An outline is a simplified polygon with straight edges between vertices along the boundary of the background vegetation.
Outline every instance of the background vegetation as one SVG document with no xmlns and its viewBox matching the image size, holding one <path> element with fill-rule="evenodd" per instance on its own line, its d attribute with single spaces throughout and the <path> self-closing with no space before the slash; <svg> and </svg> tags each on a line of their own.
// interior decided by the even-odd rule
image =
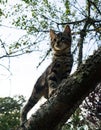
<svg viewBox="0 0 101 130">
<path fill-rule="evenodd" d="M 23 96 L 17 96 L 12 98 L 10 97 L 0 98 L 0 129 L 3 130 L 14 130 L 19 126 L 20 122 L 20 111 L 21 107 L 25 101 Z"/>
<path fill-rule="evenodd" d="M 35 51 L 42 51 L 41 60 L 38 65 L 39 66 L 49 55 L 51 51 L 49 43 L 49 32 L 50 28 L 55 30 L 57 32 L 62 31 L 63 27 L 67 24 L 69 24 L 71 28 L 72 32 L 72 52 L 74 56 L 74 70 L 81 65 L 80 64 L 86 60 L 88 56 L 92 54 L 94 50 L 101 46 L 101 0 L 87 0 L 83 1 L 77 0 L 60 0 L 56 1 L 46 0 L 39 1 L 41 0 L 19 0 L 11 4 L 11 0 L 2 0 L 0 3 L 0 26 L 3 27 L 15 29 L 19 30 L 23 30 L 26 32 L 18 39 L 13 40 L 15 41 L 8 42 L 2 38 L 4 33 L 1 34 L 0 41 L 0 51 L 1 49 L 0 58 L 1 62 L 5 58 L 9 58 L 13 57 L 20 56 L 27 53 L 29 54 Z M 97 105 L 101 99 L 100 91 L 101 85 L 99 84 L 94 92 L 92 92 L 78 109 L 68 122 L 63 128 L 63 130 L 69 129 L 74 130 L 78 129 L 82 130 L 90 129 L 88 130 L 100 129 L 101 125 L 99 113 L 98 108 L 99 106 Z M 21 96 L 18 99 L 7 97 L 0 99 L 0 128 L 3 130 L 8 130 L 13 127 L 15 128 L 19 123 L 19 116 L 20 108 L 22 105 L 24 100 Z M 10 71 L 8 67 L 4 67 Z"/>
</svg>

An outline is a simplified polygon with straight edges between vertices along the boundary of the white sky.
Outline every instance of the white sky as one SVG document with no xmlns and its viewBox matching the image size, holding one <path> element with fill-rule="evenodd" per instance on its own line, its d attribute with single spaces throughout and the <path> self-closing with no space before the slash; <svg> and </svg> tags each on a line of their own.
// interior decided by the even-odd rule
<svg viewBox="0 0 101 130">
<path fill-rule="evenodd" d="M 51 59 L 46 60 L 38 69 L 36 67 L 40 61 L 41 59 L 39 58 L 41 53 L 36 52 L 32 52 L 34 53 L 24 55 L 16 58 L 11 58 L 10 63 L 10 68 L 12 75 L 8 79 L 9 73 L 4 67 L 0 66 L 0 85 L 1 89 L 0 93 L 0 97 L 10 96 L 19 95 L 23 95 L 27 97 L 27 99 L 30 95 L 32 91 L 34 85 L 36 81 L 41 74 L 46 68 L 50 63 L 51 61 Z M 16 38 L 16 42 L 18 38 L 25 34 L 25 31 L 9 28 L 8 28 L 4 26 L 0 26 L 0 35 L 3 41 L 5 41 L 9 43 L 12 43 Z M 4 66 L 8 67 L 8 62 L 10 61 L 6 58 L 2 60 L 0 60 L 0 64 L 3 64 Z M 10 6 L 14 5 L 16 3 L 22 2 L 19 0 L 9 0 L 9 2 Z M 5 20 L 2 24 L 8 26 L 12 26 L 9 24 L 9 20 Z M 11 7 L 8 6 L 7 9 L 10 9 Z M 2 50 L 0 50 L 0 55 L 2 52 Z M 44 47 L 44 45 L 42 49 L 46 48 Z"/>
<path fill-rule="evenodd" d="M 33 88 L 35 83 L 38 78 L 43 72 L 50 63 L 51 61 L 51 59 L 49 59 L 45 60 L 43 64 L 37 69 L 36 67 L 40 61 L 41 60 L 40 58 L 41 52 L 36 52 L 36 51 L 30 54 L 26 54 L 22 56 L 10 59 L 10 70 L 12 74 L 13 75 L 9 77 L 9 73 L 5 68 L 0 65 L 0 97 L 12 96 L 10 97 L 12 97 L 16 95 L 22 95 L 28 99 L 31 94 Z M 18 39 L 21 35 L 25 33 L 24 31 L 13 29 L 2 27 L 0 27 L 0 34 L 2 34 L 3 32 L 2 39 L 9 41 L 13 41 L 14 39 Z M 35 112 L 39 107 L 41 103 L 42 103 L 46 100 L 40 100 L 40 102 L 30 111 L 29 116 L 30 116 L 33 111 Z M 0 64 L 2 64 L 7 67 L 8 67 L 9 63 L 8 65 L 9 61 L 8 58 L 3 58 L 5 59 L 0 60 Z M 2 51 L 3 50 L 0 50 L 0 54 Z M 43 48 L 44 50 L 44 45 Z"/>
<path fill-rule="evenodd" d="M 12 96 L 13 97 L 15 95 L 24 95 L 27 99 L 31 94 L 32 90 L 35 83 L 38 78 L 43 72 L 50 63 L 51 61 L 51 59 L 47 59 L 38 69 L 36 67 L 40 61 L 40 56 L 41 52 L 32 52 L 34 53 L 24 55 L 19 57 L 13 58 L 11 58 L 10 63 L 10 70 L 12 74 L 12 76 L 8 77 L 9 76 L 9 72 L 3 67 L 0 65 L 0 97 Z M 12 42 L 14 39 L 18 39 L 19 37 L 25 33 L 25 31 L 14 29 L 4 27 L 0 26 L 0 36 L 6 41 Z M 0 64 L 2 64 L 3 62 L 3 65 L 7 66 L 9 61 L 6 57 L 5 59 L 0 60 Z M 11 4 L 15 4 L 15 2 L 19 2 L 21 0 L 9 0 Z M 5 22 L 7 23 L 3 24 L 8 26 L 7 21 Z M 34 107 L 34 111 L 38 108 L 37 105 L 35 109 Z M 0 55 L 2 52 L 2 50 L 0 50 Z M 82 6 L 84 3 L 83 2 L 82 0 Z M 43 48 L 44 50 L 44 45 Z"/>
<path fill-rule="evenodd" d="M 41 74 L 49 64 L 51 61 L 51 59 L 47 60 L 37 69 L 36 68 L 40 60 L 39 58 L 41 51 L 40 53 L 36 52 L 33 52 L 33 53 L 26 55 L 28 54 L 15 58 L 11 58 L 10 62 L 10 66 L 12 74 L 13 75 L 8 78 L 7 78 L 9 74 L 1 65 L 0 68 L 0 86 L 1 90 L 0 93 L 0 97 L 10 96 L 19 95 L 23 95 L 27 97 L 27 99 L 30 95 L 34 85 L 36 81 Z M 0 36 L 6 41 L 11 42 L 15 40 L 13 39 L 18 39 L 21 35 L 25 34 L 25 31 L 9 28 L 4 27 L 0 26 Z M 7 58 L 0 60 L 0 64 L 2 64 L 2 63 L 7 66 L 8 62 L 9 62 Z M 12 5 L 16 3 L 14 2 L 22 2 L 19 0 L 9 0 L 9 3 Z M 8 26 L 8 21 L 7 21 L 3 24 Z M 2 51 L 3 50 L 0 50 L 0 54 Z M 82 5 L 84 4 L 82 1 Z M 44 50 L 44 47 L 43 48 Z"/>
<path fill-rule="evenodd" d="M 11 58 L 10 60 L 10 70 L 12 74 L 13 75 L 9 77 L 9 73 L 5 68 L 0 65 L 0 97 L 10 96 L 19 95 L 23 95 L 28 98 L 30 95 L 34 85 L 36 81 L 41 74 L 49 64 L 51 60 L 49 60 L 45 62 L 37 69 L 36 67 L 38 64 L 40 60 L 40 58 L 39 57 L 41 52 L 32 52 L 34 53 L 24 55 L 16 58 Z M 25 34 L 25 31 L 9 28 L 2 26 L 0 26 L 0 33 L 1 39 L 7 42 L 13 43 L 11 42 L 14 41 L 16 38 L 16 42 L 18 38 Z M 8 67 L 9 61 L 7 58 L 5 58 L 0 60 L 0 64 L 2 64 L 7 67 Z M 19 0 L 13 0 L 15 1 L 9 0 L 9 4 L 12 5 L 16 3 L 14 2 L 22 2 Z M 5 25 L 10 26 L 12 25 L 9 25 L 7 20 L 6 20 L 1 24 Z M 0 52 L 0 56 L 2 52 L 2 50 L 1 49 Z"/>
<path fill-rule="evenodd" d="M 10 68 L 12 75 L 13 76 L 8 77 L 9 75 L 9 73 L 4 67 L 0 66 L 0 86 L 1 90 L 0 93 L 0 97 L 10 96 L 19 95 L 23 95 L 27 97 L 27 99 L 30 95 L 33 87 L 37 79 L 49 64 L 51 62 L 50 58 L 47 63 L 47 59 L 38 69 L 36 67 L 38 64 L 40 60 L 39 55 L 40 57 L 41 52 L 32 52 L 34 53 L 24 55 L 19 57 L 13 58 L 10 59 Z M 2 38 L 2 39 L 6 39 L 8 41 L 13 41 L 14 39 L 18 39 L 24 32 L 20 30 L 11 29 L 9 28 L 1 27 L 0 30 L 0 34 L 3 33 Z M 8 67 L 8 62 L 9 62 L 8 58 L 7 58 L 0 60 L 0 64 L 2 64 Z M 3 51 L 1 50 L 0 50 L 1 53 Z"/>
</svg>

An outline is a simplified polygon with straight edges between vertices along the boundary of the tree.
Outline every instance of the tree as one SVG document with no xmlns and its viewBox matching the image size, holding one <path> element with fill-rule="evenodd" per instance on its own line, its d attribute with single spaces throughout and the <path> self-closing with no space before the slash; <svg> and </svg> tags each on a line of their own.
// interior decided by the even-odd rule
<svg viewBox="0 0 101 130">
<path fill-rule="evenodd" d="M 86 62 L 86 63 L 81 65 L 78 70 L 65 81 L 62 81 L 64 82 L 60 84 L 58 89 L 50 99 L 34 114 L 36 115 L 32 115 L 30 119 L 22 126 L 25 130 L 24 126 L 25 126 L 27 130 L 43 130 L 41 129 L 48 130 L 59 130 L 61 127 L 70 117 L 82 102 L 89 93 L 90 92 L 95 89 L 96 85 L 100 82 L 101 82 L 101 46 L 98 51 L 94 52 L 96 53 L 90 57 L 89 58 Z"/>
<path fill-rule="evenodd" d="M 10 18 L 9 22 L 13 24 L 13 26 L 7 26 L 5 27 L 21 29 L 26 31 L 26 35 L 25 35 L 18 40 L 12 43 L 7 44 L 6 41 L 1 40 L 1 44 L 0 44 L 3 51 L 2 56 L 1 54 L 0 59 L 7 57 L 8 58 L 17 56 L 39 50 L 40 51 L 42 47 L 41 45 L 47 46 L 48 49 L 43 50 L 42 60 L 40 61 L 39 65 L 44 61 L 51 51 L 49 44 L 47 45 L 48 44 L 42 41 L 49 41 L 48 33 L 50 28 L 52 28 L 57 31 L 57 32 L 61 30 L 64 25 L 69 24 L 72 30 L 72 38 L 73 36 L 72 45 L 72 51 L 74 55 L 74 68 L 76 68 L 75 63 L 79 71 L 79 69 L 80 65 L 87 59 L 89 55 L 101 45 L 100 41 L 101 39 L 101 0 L 89 0 L 83 1 L 84 3 L 83 4 L 76 0 L 71 1 L 69 0 L 60 0 L 61 4 L 58 4 L 59 2 L 54 3 L 54 2 L 47 0 L 38 1 L 30 0 L 24 0 L 16 4 L 7 10 L 8 5 L 4 2 L 8 2 L 9 1 L 4 1 L 0 3 L 5 4 L 4 8 L 0 10 L 1 21 L 2 21 L 7 18 Z M 5 26 L 2 24 L 1 22 L 1 26 Z M 80 75 L 79 78 L 81 79 Z"/>
<path fill-rule="evenodd" d="M 1 7 L 0 16 L 1 23 L 1 27 L 4 27 L 13 29 L 24 30 L 25 32 L 23 36 L 22 36 L 18 39 L 13 42 L 7 42 L 6 39 L 2 39 L 2 35 L 1 33 L 0 43 L 0 47 L 2 51 L 0 55 L 0 59 L 7 58 L 9 58 L 19 56 L 27 53 L 28 54 L 34 51 L 41 51 L 41 55 L 42 59 L 39 64 L 38 66 L 43 62 L 50 53 L 51 51 L 49 43 L 49 38 L 48 33 L 50 28 L 51 28 L 57 31 L 61 31 L 62 27 L 67 24 L 71 25 L 73 41 L 72 46 L 72 51 L 75 56 L 74 61 L 77 67 L 78 66 L 82 63 L 83 59 L 84 60 L 100 45 L 99 41 L 101 37 L 101 26 L 100 28 L 101 22 L 100 17 L 101 13 L 100 8 L 101 8 L 100 4 L 100 0 L 92 1 L 94 0 L 87 0 L 82 2 L 75 0 L 71 1 L 67 0 L 60 0 L 60 3 L 58 2 L 55 3 L 51 1 L 46 0 L 38 1 L 27 0 L 29 1 L 23 0 L 19 2 L 16 2 L 11 5 L 10 3 L 9 5 L 9 0 L 4 0 L 0 2 L 2 6 Z M 42 46 L 46 46 L 46 49 L 42 50 Z M 9 22 L 6 24 L 5 20 Z M 9 66 L 5 68 L 9 69 Z M 77 66 L 77 62 L 78 60 L 78 64 Z M 84 49 L 87 48 L 87 50 Z"/>
<path fill-rule="evenodd" d="M 1 38 L 1 46 L 4 50 L 3 54 L 0 58 L 18 56 L 23 54 L 32 52 L 38 50 L 42 50 L 40 46 L 42 46 L 40 44 L 45 44 L 43 45 L 47 46 L 47 42 L 43 43 L 43 39 L 44 41 L 48 40 L 49 42 L 49 37 L 47 36 L 50 28 L 52 28 L 57 31 L 60 31 L 64 25 L 68 24 L 71 26 L 73 41 L 73 51 L 77 56 L 75 57 L 75 61 L 79 60 L 78 61 L 78 65 L 83 62 L 81 61 L 91 53 L 89 50 L 93 45 L 95 47 L 99 45 L 99 43 L 101 31 L 100 23 L 101 25 L 100 14 L 101 16 L 100 8 L 101 8 L 100 4 L 100 0 L 96 0 L 96 2 L 90 0 L 86 0 L 83 4 L 76 0 L 71 1 L 67 0 L 61 0 L 61 5 L 57 2 L 55 3 L 51 1 L 51 2 L 47 0 L 40 1 L 28 0 L 29 1 L 24 0 L 16 3 L 10 7 L 8 6 L 9 0 L 8 1 L 7 5 L 5 2 L 5 5 L 3 9 L 1 9 L 1 19 L 2 21 L 0 26 L 4 26 L 2 22 L 6 22 L 4 20 L 8 18 L 8 20 L 11 26 L 7 26 L 5 27 L 12 28 L 16 28 L 20 30 L 25 30 L 26 34 L 13 43 L 7 44 L 8 45 L 7 47 L 4 40 L 3 42 Z M 43 59 L 48 55 L 50 51 L 49 45 L 48 43 L 48 48 L 46 53 L 42 54 L 44 55 Z M 87 46 L 89 45 L 88 51 L 87 55 L 85 50 L 85 53 L 84 50 L 85 46 Z M 87 42 L 88 40 L 91 45 L 91 46 Z M 92 51 L 95 48 L 91 48 Z"/>
<path fill-rule="evenodd" d="M 17 98 L 17 96 L 13 98 L 10 97 L 0 98 L 0 129 L 3 130 L 14 130 L 19 126 L 20 122 L 20 111 L 21 107 L 25 101 L 24 97 L 22 96 L 18 96 Z"/>
</svg>

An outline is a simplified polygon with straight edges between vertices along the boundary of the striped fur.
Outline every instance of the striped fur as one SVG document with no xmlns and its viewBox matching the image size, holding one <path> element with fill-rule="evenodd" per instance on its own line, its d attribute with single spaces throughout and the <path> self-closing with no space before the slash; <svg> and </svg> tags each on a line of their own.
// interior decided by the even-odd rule
<svg viewBox="0 0 101 130">
<path fill-rule="evenodd" d="M 54 30 L 50 30 L 51 45 L 53 52 L 53 57 L 52 62 L 45 71 L 39 78 L 36 83 L 34 87 L 31 95 L 27 103 L 24 107 L 21 114 L 21 122 L 24 122 L 26 120 L 27 116 L 27 114 L 30 110 L 39 100 L 43 95 L 45 98 L 49 98 L 52 93 L 54 89 L 56 89 L 63 79 L 67 78 L 69 75 L 70 74 L 73 62 L 73 60 L 71 52 L 71 31 L 69 26 L 67 25 L 64 30 L 64 31 L 57 34 L 56 34 Z"/>
</svg>

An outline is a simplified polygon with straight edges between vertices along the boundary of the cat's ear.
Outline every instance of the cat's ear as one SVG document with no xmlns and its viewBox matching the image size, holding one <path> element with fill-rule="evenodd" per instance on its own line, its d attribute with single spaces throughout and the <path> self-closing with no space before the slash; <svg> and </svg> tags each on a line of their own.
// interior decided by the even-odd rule
<svg viewBox="0 0 101 130">
<path fill-rule="evenodd" d="M 50 29 L 50 38 L 53 39 L 55 38 L 56 34 L 54 30 Z"/>
<path fill-rule="evenodd" d="M 71 36 L 71 30 L 69 25 L 66 25 L 64 31 L 64 33 L 70 34 Z"/>
</svg>

